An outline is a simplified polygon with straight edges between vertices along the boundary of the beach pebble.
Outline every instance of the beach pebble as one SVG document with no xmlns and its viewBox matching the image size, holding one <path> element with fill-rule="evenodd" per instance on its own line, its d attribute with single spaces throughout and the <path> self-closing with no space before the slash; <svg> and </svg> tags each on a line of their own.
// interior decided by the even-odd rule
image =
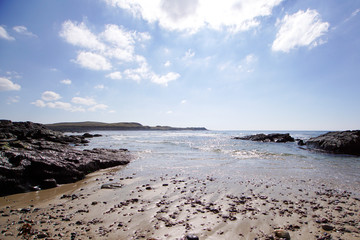
<svg viewBox="0 0 360 240">
<path fill-rule="evenodd" d="M 20 213 L 27 213 L 31 211 L 31 209 L 29 208 L 22 208 L 20 211 Z"/>
<path fill-rule="evenodd" d="M 322 229 L 326 231 L 331 231 L 335 228 L 334 227 L 330 225 L 324 224 L 323 226 L 322 224 Z"/>
<path fill-rule="evenodd" d="M 188 234 L 188 236 L 187 234 L 185 239 L 188 240 L 199 240 L 199 237 L 196 235 L 192 234 Z"/>
<path fill-rule="evenodd" d="M 39 233 L 37 236 L 37 238 L 41 239 L 44 238 L 48 237 L 49 236 L 45 233 Z"/>
<path fill-rule="evenodd" d="M 11 232 L 6 232 L 5 231 L 4 236 L 13 236 L 15 235 Z"/>
<path fill-rule="evenodd" d="M 340 206 L 336 206 L 334 209 L 337 211 L 339 211 L 339 212 L 343 210 L 344 209 Z"/>
<path fill-rule="evenodd" d="M 281 229 L 278 229 L 274 231 L 275 236 L 281 238 L 285 238 L 286 240 L 290 240 L 290 236 L 289 232 L 286 231 Z"/>
</svg>

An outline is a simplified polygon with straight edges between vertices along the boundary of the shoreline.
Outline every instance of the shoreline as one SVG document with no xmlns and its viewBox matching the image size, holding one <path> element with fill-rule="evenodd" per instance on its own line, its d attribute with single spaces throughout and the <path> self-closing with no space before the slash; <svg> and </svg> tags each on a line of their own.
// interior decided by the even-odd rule
<svg viewBox="0 0 360 240">
<path fill-rule="evenodd" d="M 195 234 L 201 239 L 271 239 L 271 235 L 275 240 L 274 229 L 283 229 L 289 233 L 292 239 L 329 239 L 330 234 L 334 239 L 358 239 L 360 235 L 360 225 L 358 217 L 360 206 L 360 200 L 347 191 L 338 191 L 324 184 L 315 186 L 309 192 L 305 189 L 303 181 L 293 180 L 285 182 L 275 178 L 269 181 L 265 179 L 252 179 L 242 181 L 224 180 L 211 176 L 204 178 L 183 175 L 139 176 L 135 173 L 123 175 L 122 166 L 91 173 L 83 180 L 51 189 L 2 197 L 0 203 L 2 239 L 16 239 L 20 228 L 26 224 L 30 224 L 33 236 L 57 239 L 180 239 L 187 234 Z M 122 188 L 112 189 L 101 189 L 102 184 L 120 183 Z"/>
</svg>

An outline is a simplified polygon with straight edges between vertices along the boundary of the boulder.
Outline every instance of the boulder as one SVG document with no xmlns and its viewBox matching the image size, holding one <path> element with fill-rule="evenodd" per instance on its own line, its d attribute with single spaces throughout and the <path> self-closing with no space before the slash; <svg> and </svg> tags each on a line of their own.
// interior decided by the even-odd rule
<svg viewBox="0 0 360 240">
<path fill-rule="evenodd" d="M 30 191 L 54 187 L 60 184 L 70 183 L 84 178 L 86 174 L 102 169 L 127 164 L 132 159 L 132 155 L 125 149 L 113 150 L 115 149 L 105 149 L 79 150 L 69 145 L 79 144 L 84 140 L 80 137 L 63 135 L 62 133 L 50 130 L 40 124 L 28 122 L 13 122 L 0 120 L 0 136 L 4 137 L 2 144 L 0 155 L 0 196 L 22 192 Z"/>
<path fill-rule="evenodd" d="M 257 141 L 264 142 L 292 142 L 296 141 L 291 137 L 289 133 L 284 134 L 278 133 L 274 133 L 272 134 L 260 134 L 250 135 L 242 137 L 234 137 L 234 139 L 245 140 Z"/>
<path fill-rule="evenodd" d="M 308 148 L 312 149 L 321 150 L 327 152 L 341 154 L 345 154 L 360 155 L 360 130 L 356 130 L 352 131 L 345 131 L 329 132 L 325 134 L 321 135 L 317 137 L 311 138 L 305 143 Z"/>
</svg>

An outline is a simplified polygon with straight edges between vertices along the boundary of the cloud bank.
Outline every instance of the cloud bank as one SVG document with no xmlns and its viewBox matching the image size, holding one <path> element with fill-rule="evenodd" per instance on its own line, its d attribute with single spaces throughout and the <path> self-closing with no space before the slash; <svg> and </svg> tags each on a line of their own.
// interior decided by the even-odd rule
<svg viewBox="0 0 360 240">
<path fill-rule="evenodd" d="M 108 106 L 104 104 L 100 104 L 95 101 L 95 99 L 88 97 L 85 98 L 81 97 L 74 97 L 71 99 L 71 103 L 67 102 L 57 101 L 62 98 L 59 94 L 52 91 L 46 91 L 42 93 L 41 98 L 31 103 L 32 104 L 38 107 L 45 108 L 45 107 L 55 109 L 59 109 L 71 112 L 91 112 L 108 109 Z"/>
<path fill-rule="evenodd" d="M 121 8 L 131 13 L 134 17 L 139 17 L 150 23 L 158 23 L 162 28 L 173 31 L 185 31 L 189 33 L 194 33 L 198 31 L 202 28 L 207 28 L 217 30 L 226 30 L 232 32 L 236 32 L 248 30 L 259 25 L 261 18 L 271 15 L 272 9 L 280 4 L 283 0 L 229 0 L 219 1 L 197 0 L 154 0 L 150 1 L 146 0 L 104 0 L 108 5 Z"/>
<path fill-rule="evenodd" d="M 95 34 L 88 28 L 84 22 L 79 23 L 68 20 L 62 24 L 62 28 L 59 34 L 67 43 L 78 47 L 82 50 L 78 50 L 76 59 L 71 61 L 86 69 L 98 71 L 104 71 L 113 70 L 113 72 L 106 75 L 107 78 L 116 79 L 128 79 L 140 82 L 145 79 L 160 85 L 167 86 L 168 82 L 173 81 L 180 77 L 181 74 L 170 72 L 163 75 L 159 75 L 152 71 L 145 57 L 136 53 L 136 47 L 151 39 L 150 33 L 144 32 L 140 32 L 127 30 L 122 26 L 111 24 L 104 25 L 104 31 L 97 34 Z M 122 67 L 123 63 L 131 64 L 131 67 L 119 71 Z"/>
</svg>

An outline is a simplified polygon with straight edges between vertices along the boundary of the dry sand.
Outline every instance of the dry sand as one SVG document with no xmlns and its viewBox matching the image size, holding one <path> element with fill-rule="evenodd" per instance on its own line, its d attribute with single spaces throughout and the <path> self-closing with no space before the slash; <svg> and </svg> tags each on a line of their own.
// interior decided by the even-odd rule
<svg viewBox="0 0 360 240">
<path fill-rule="evenodd" d="M 127 176 L 121 176 L 121 166 L 91 174 L 85 180 L 42 191 L 8 196 L 0 198 L 0 239 L 148 239 L 182 239 L 189 234 L 195 234 L 200 239 L 278 239 L 273 230 L 281 229 L 288 233 L 291 239 L 360 239 L 360 200 L 350 192 L 336 190 L 325 184 L 319 184 L 301 180 L 275 178 L 271 179 L 247 179 L 243 181 L 237 181 L 230 179 L 218 179 L 214 176 L 209 176 L 203 179 L 184 175 L 166 175 L 149 178 L 138 176 L 134 173 Z M 104 184 L 110 183 L 119 188 L 113 189 L 100 188 Z"/>
</svg>

